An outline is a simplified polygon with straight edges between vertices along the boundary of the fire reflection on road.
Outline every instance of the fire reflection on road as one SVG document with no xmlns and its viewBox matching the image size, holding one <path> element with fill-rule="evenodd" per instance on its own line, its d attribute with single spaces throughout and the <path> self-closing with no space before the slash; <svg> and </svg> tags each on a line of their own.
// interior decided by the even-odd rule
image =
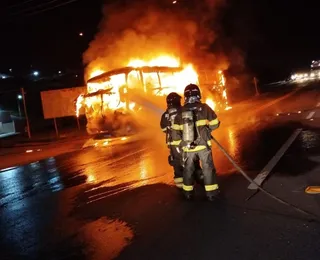
<svg viewBox="0 0 320 260">
<path fill-rule="evenodd" d="M 90 256 L 90 259 L 100 260 L 107 259 L 113 259 L 118 256 L 121 251 L 132 241 L 134 235 L 132 229 L 128 227 L 126 223 L 119 220 L 111 220 L 104 217 L 93 222 L 89 223 L 82 228 L 79 237 L 87 246 L 85 255 Z"/>
<path fill-rule="evenodd" d="M 101 164 L 97 165 L 98 170 L 94 168 L 91 164 L 85 167 L 84 171 L 87 176 L 87 182 L 92 185 L 86 192 L 88 199 L 87 203 L 91 203 L 123 191 L 139 187 L 144 185 L 148 185 L 156 183 L 160 183 L 173 184 L 172 180 L 173 176 L 171 167 L 164 163 L 163 159 L 167 156 L 165 151 L 159 153 L 150 149 L 143 149 L 141 150 L 135 150 L 127 153 L 126 155 L 119 158 L 114 158 L 106 164 L 104 165 L 103 170 Z"/>
</svg>

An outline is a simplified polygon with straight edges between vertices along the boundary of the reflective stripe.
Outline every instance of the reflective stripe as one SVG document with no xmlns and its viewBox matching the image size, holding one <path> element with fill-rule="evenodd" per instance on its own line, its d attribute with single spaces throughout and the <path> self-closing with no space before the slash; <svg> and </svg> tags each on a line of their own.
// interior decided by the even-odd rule
<svg viewBox="0 0 320 260">
<path fill-rule="evenodd" d="M 177 177 L 179 178 L 174 178 L 174 181 L 177 185 L 179 183 L 183 183 L 183 178 L 181 177 Z"/>
<path fill-rule="evenodd" d="M 188 152 L 195 152 L 203 150 L 207 148 L 205 145 L 199 145 L 194 148 L 192 150 L 191 148 L 183 147 L 183 151 Z"/>
<path fill-rule="evenodd" d="M 220 124 L 219 123 L 219 121 L 216 117 L 216 119 L 209 121 L 206 119 L 199 120 L 195 122 L 196 126 L 214 125 Z M 172 128 L 172 129 L 177 130 L 183 130 L 183 125 L 174 124 Z"/>
<path fill-rule="evenodd" d="M 162 128 L 161 130 L 164 132 L 166 132 L 167 128 Z"/>
<path fill-rule="evenodd" d="M 204 120 L 200 120 L 196 121 L 196 126 L 203 126 L 207 125 L 207 121 L 205 118 Z"/>
<path fill-rule="evenodd" d="M 177 183 L 176 186 L 178 188 L 183 188 L 183 184 L 181 183 Z"/>
<path fill-rule="evenodd" d="M 194 148 L 193 149 L 185 147 L 181 148 L 184 150 L 182 151 L 189 152 L 195 152 L 203 150 L 207 148 L 207 146 L 203 145 L 199 145 Z M 208 140 L 207 143 L 210 148 L 212 145 L 210 140 Z"/>
<path fill-rule="evenodd" d="M 184 185 L 183 183 L 183 190 L 186 191 L 193 191 L 193 185 Z"/>
<path fill-rule="evenodd" d="M 183 130 L 183 125 L 173 124 L 172 129 L 175 130 Z"/>
<path fill-rule="evenodd" d="M 208 124 L 212 126 L 215 125 L 219 124 L 219 120 L 217 118 L 211 121 L 210 120 Z"/>
<path fill-rule="evenodd" d="M 182 140 L 178 140 L 176 141 L 168 142 L 168 145 L 171 145 L 176 146 L 180 145 L 181 141 Z"/>
<path fill-rule="evenodd" d="M 213 191 L 219 189 L 219 188 L 218 184 L 213 184 L 215 185 L 205 185 L 205 190 L 208 191 Z"/>
</svg>

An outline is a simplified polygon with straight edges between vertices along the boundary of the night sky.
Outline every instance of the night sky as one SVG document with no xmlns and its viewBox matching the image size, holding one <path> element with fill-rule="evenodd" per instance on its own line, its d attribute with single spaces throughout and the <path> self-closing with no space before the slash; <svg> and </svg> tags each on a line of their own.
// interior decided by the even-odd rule
<svg viewBox="0 0 320 260">
<path fill-rule="evenodd" d="M 266 81 L 278 80 L 287 76 L 294 69 L 308 67 L 312 59 L 320 59 L 320 51 L 319 20 L 315 1 L 243 0 L 229 0 L 227 5 L 221 13 L 220 28 L 220 37 L 216 43 L 227 52 L 229 48 L 235 47 L 241 50 L 245 59 L 246 70 L 256 75 Z M 68 4 L 69 0 L 2 0 L 0 10 L 1 39 L 0 43 L 1 51 L 0 72 L 6 72 L 11 68 L 18 71 L 28 71 L 31 67 L 40 70 L 82 69 L 82 54 L 86 49 L 97 31 L 98 24 L 102 16 L 102 11 L 103 0 L 74 0 Z M 78 35 L 82 32 L 83 36 Z M 49 8 L 53 9 L 45 11 Z"/>
</svg>

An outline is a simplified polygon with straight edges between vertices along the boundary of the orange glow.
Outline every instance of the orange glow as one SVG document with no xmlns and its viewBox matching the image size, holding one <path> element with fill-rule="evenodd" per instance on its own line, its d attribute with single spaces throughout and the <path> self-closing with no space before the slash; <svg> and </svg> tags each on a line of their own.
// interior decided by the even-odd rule
<svg viewBox="0 0 320 260">
<path fill-rule="evenodd" d="M 222 96 L 226 99 L 227 99 L 227 95 L 226 90 L 223 90 L 223 92 Z"/>
<path fill-rule="evenodd" d="M 88 174 L 87 181 L 88 183 L 92 183 L 96 181 L 96 177 L 95 179 L 94 175 L 90 174 L 89 176 Z"/>
<path fill-rule="evenodd" d="M 79 117 L 79 113 L 82 106 L 82 101 L 83 103 L 84 99 L 83 95 L 81 95 L 77 98 L 76 105 L 76 116 Z"/>
<path fill-rule="evenodd" d="M 205 103 L 213 110 L 215 110 L 216 106 L 216 103 L 212 100 L 214 99 L 208 98 L 207 98 Z"/>
<path fill-rule="evenodd" d="M 159 72 L 143 73 L 144 82 L 143 91 L 147 93 L 147 86 L 153 86 L 152 94 L 156 96 L 165 96 L 172 92 L 176 92 L 182 95 L 185 87 L 185 86 L 191 83 L 198 84 L 198 75 L 191 64 L 186 64 L 181 70 L 174 73 L 170 72 Z M 127 93 L 127 89 L 126 85 L 128 84 L 134 88 L 141 88 L 142 86 L 140 76 L 137 69 L 137 71 L 131 71 L 128 75 L 128 83 L 126 80 L 125 74 L 119 74 L 110 76 L 110 80 L 100 83 L 87 83 L 87 92 L 92 93 L 101 90 L 111 89 L 112 94 L 103 94 L 102 96 L 103 104 L 102 113 L 107 110 L 125 109 L 129 108 L 130 110 L 139 109 L 133 101 L 129 103 L 128 107 L 126 107 L 126 102 L 120 99 L 120 88 L 125 87 L 123 92 Z M 164 55 L 147 61 L 136 59 L 129 61 L 128 66 L 133 67 L 138 69 L 144 66 L 160 66 L 176 68 L 180 67 L 179 59 L 172 56 L 168 56 Z M 81 94 L 76 101 L 76 115 L 79 116 L 79 111 L 83 106 L 90 107 L 96 106 L 96 110 L 101 112 L 101 96 L 99 95 L 84 98 Z M 104 73 L 102 70 L 94 69 L 90 74 L 89 72 L 91 78 Z"/>
<path fill-rule="evenodd" d="M 236 138 L 234 134 L 234 132 L 232 128 L 228 128 L 228 135 L 229 143 L 228 141 L 229 145 L 229 151 L 231 156 L 236 157 L 237 149 L 237 145 Z"/>
<path fill-rule="evenodd" d="M 133 110 L 135 108 L 136 104 L 134 102 L 130 102 L 129 107 L 130 110 Z"/>
<path fill-rule="evenodd" d="M 128 65 L 128 66 L 137 67 L 135 68 L 146 66 L 158 66 L 175 67 L 179 67 L 180 65 L 179 61 L 175 57 L 167 56 L 162 56 L 158 57 L 149 61 L 145 61 L 137 59 L 131 60 Z"/>
<path fill-rule="evenodd" d="M 103 90 L 110 92 L 88 96 L 79 95 L 76 104 L 76 115 L 79 116 L 81 107 L 86 107 L 86 116 L 92 118 L 100 118 L 115 110 L 119 110 L 125 113 L 132 111 L 136 112 L 141 110 L 141 106 L 129 99 L 135 97 L 130 93 L 135 93 L 134 90 L 140 94 L 147 95 L 148 99 L 154 96 L 164 97 L 173 92 L 183 95 L 184 89 L 189 83 L 199 84 L 199 76 L 192 64 L 181 64 L 180 59 L 176 57 L 168 55 L 161 55 L 149 60 L 143 60 L 134 58 L 127 63 L 128 70 L 120 73 L 109 76 L 109 79 L 101 82 L 89 82 L 87 85 L 87 94 L 94 93 Z M 206 102 L 213 110 L 223 109 L 227 110 L 231 109 L 227 100 L 227 93 L 225 87 L 226 81 L 222 70 L 216 72 L 212 72 L 215 78 L 211 83 L 216 92 L 221 93 L 217 100 L 211 94 L 209 89 L 202 88 Z M 91 72 L 89 71 L 90 78 L 100 75 L 105 72 L 95 67 Z M 142 67 L 166 67 L 147 71 Z"/>
<path fill-rule="evenodd" d="M 99 69 L 97 69 L 93 70 L 90 74 L 90 78 L 92 78 L 100 75 L 104 73 L 104 71 Z"/>
</svg>

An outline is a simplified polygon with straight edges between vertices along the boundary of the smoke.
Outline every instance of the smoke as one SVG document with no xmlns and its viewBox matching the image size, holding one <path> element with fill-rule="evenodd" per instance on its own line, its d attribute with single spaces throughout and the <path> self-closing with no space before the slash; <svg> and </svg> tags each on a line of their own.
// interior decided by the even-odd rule
<svg viewBox="0 0 320 260">
<path fill-rule="evenodd" d="M 89 72 L 95 69 L 100 69 L 105 71 L 116 68 L 126 66 L 131 59 L 143 59 L 147 60 L 155 57 L 159 55 L 167 54 L 180 57 L 183 62 L 191 62 L 196 66 L 204 66 L 208 69 L 227 69 L 229 65 L 227 57 L 222 53 L 211 53 L 210 49 L 219 36 L 219 16 L 221 8 L 225 6 L 225 0 L 178 0 L 176 4 L 173 4 L 172 0 L 141 0 L 131 1 L 119 0 L 113 4 L 106 4 L 103 9 L 103 18 L 99 26 L 99 31 L 87 49 L 83 56 L 83 61 L 86 66 L 86 80 Z"/>
</svg>

